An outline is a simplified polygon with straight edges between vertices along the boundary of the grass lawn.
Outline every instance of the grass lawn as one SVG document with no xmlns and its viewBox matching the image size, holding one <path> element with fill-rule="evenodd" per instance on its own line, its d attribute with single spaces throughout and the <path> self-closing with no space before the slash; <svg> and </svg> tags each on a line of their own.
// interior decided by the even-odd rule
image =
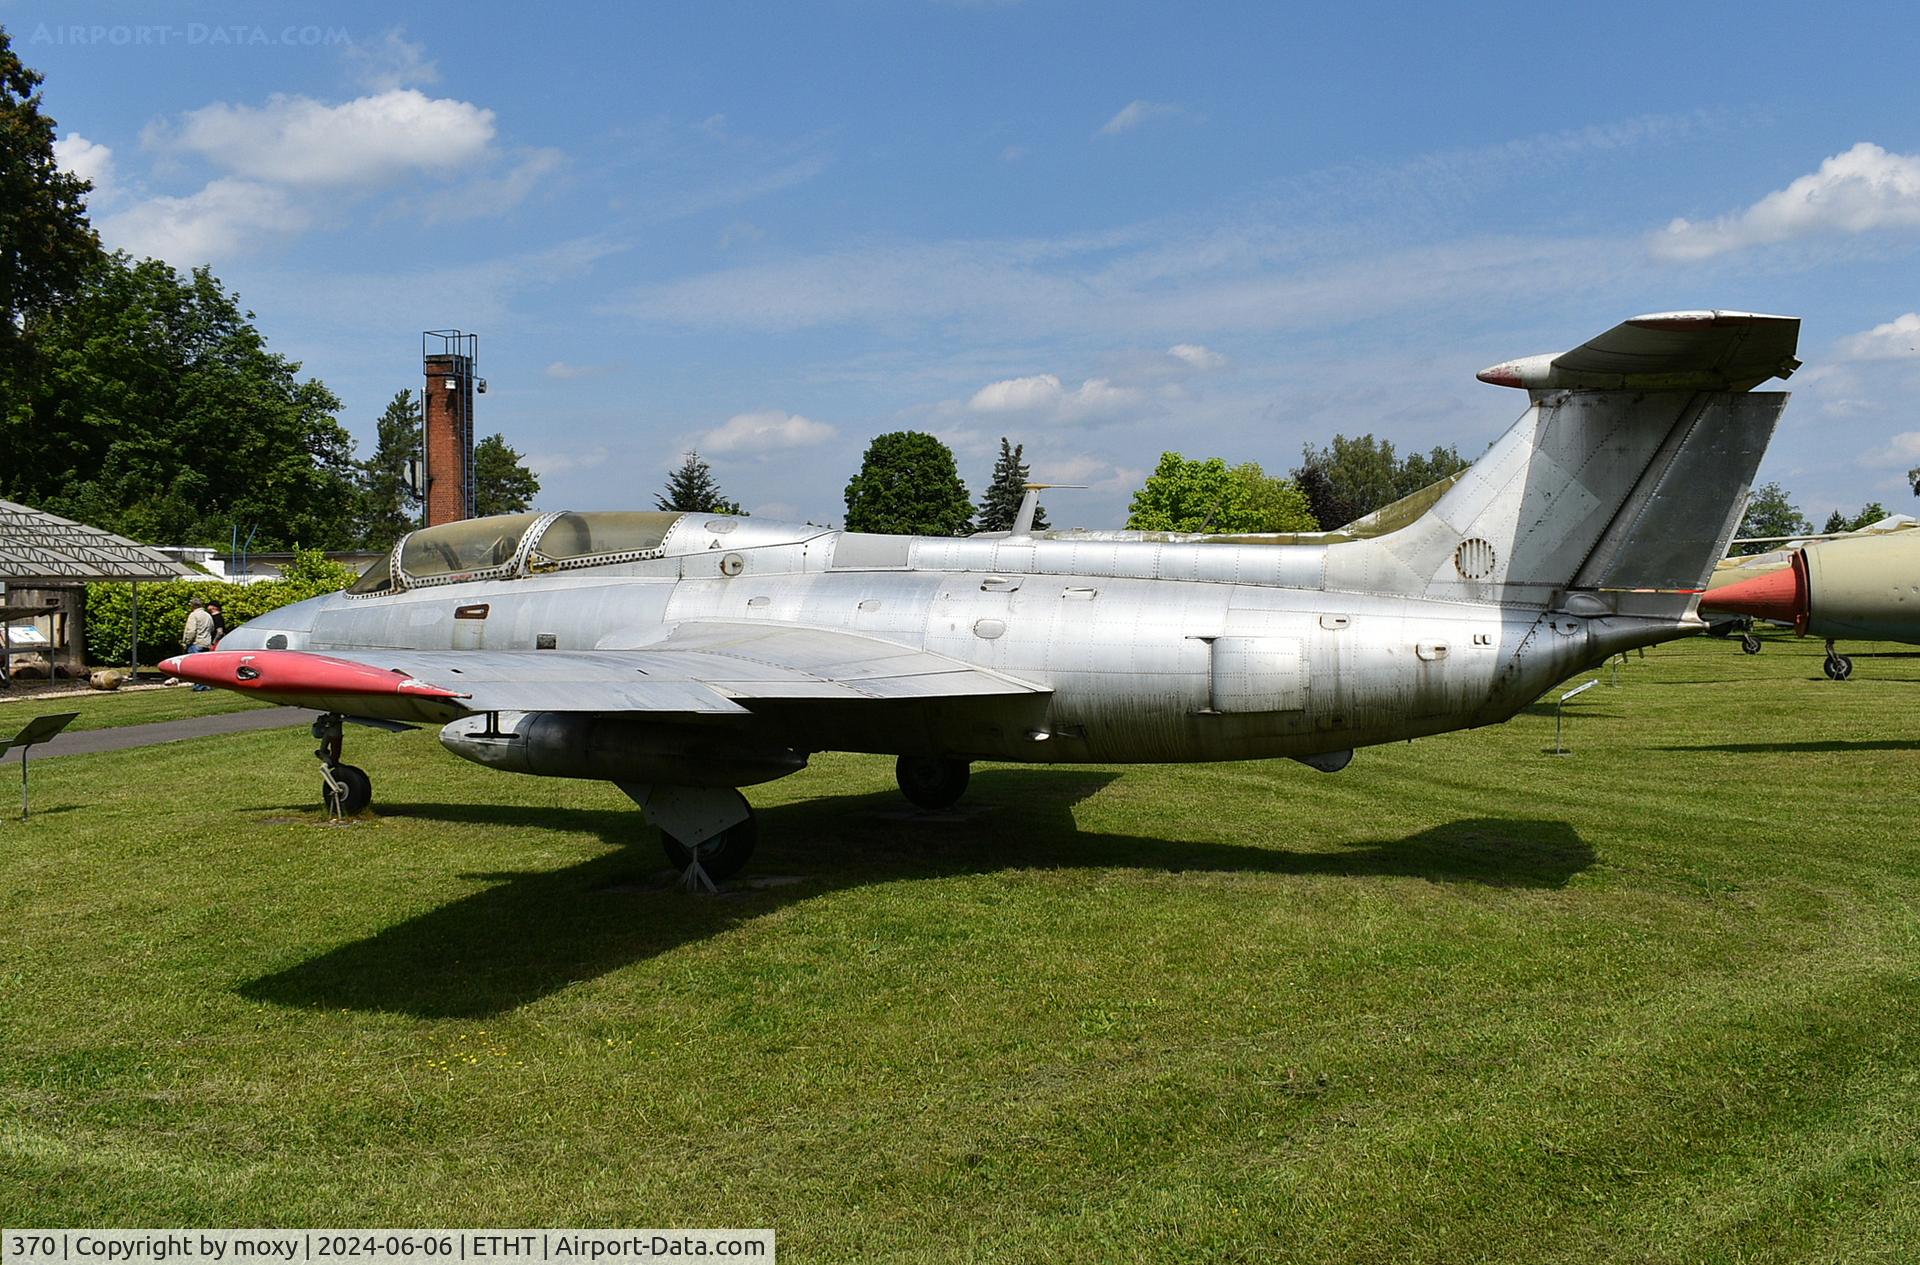
<svg viewBox="0 0 1920 1265">
<path fill-rule="evenodd" d="M 67 727 L 72 732 L 176 720 L 196 716 L 256 709 L 266 705 L 224 690 L 197 692 L 185 685 L 170 688 L 147 689 L 126 693 L 95 693 L 54 698 L 23 697 L 11 698 L 0 690 L 0 736 L 9 736 L 31 717 L 47 713 L 78 712 L 80 717 Z"/>
<path fill-rule="evenodd" d="M 1708 639 L 1656 649 L 1569 706 L 1569 758 L 1553 758 L 1550 707 L 1498 728 L 1367 750 L 1333 777 L 1287 762 L 1129 769 L 978 766 L 962 814 L 904 819 L 887 759 L 826 755 L 799 776 L 748 791 L 762 815 L 756 885 L 708 899 L 663 889 L 657 843 L 612 787 L 495 774 L 447 756 L 431 733 L 349 732 L 349 757 L 374 774 L 376 813 L 340 827 L 323 820 L 305 734 L 267 731 L 36 765 L 34 820 L 0 826 L 0 1225 L 772 1225 L 786 1260 L 1890 1262 L 1920 1258 L 1920 660 L 1910 647 L 1857 647 L 1852 682 L 1823 680 L 1818 643 L 1773 636 L 1757 658 Z"/>
</svg>

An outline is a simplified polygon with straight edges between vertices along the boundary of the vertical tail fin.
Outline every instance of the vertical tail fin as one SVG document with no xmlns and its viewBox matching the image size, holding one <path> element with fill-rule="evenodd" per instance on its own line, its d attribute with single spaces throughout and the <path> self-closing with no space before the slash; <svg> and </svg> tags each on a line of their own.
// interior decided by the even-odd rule
<svg viewBox="0 0 1920 1265">
<path fill-rule="evenodd" d="M 1582 592 L 1590 614 L 1608 611 L 1684 619 L 1736 528 L 1741 506 L 1788 396 L 1784 393 L 1749 393 L 1747 387 L 1796 368 L 1797 319 L 1715 312 L 1663 314 L 1633 319 L 1565 355 L 1513 361 L 1482 373 L 1482 379 L 1529 389 L 1534 401 L 1528 412 L 1417 521 L 1389 535 L 1330 546 L 1327 559 L 1328 586 L 1433 598 L 1552 606 Z"/>
</svg>

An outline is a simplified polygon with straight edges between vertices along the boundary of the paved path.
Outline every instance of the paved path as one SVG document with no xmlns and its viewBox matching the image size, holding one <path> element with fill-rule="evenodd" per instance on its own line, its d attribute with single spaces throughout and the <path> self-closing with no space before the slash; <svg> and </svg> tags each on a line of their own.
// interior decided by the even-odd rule
<svg viewBox="0 0 1920 1265">
<path fill-rule="evenodd" d="M 107 752 L 215 735 L 282 727 L 309 726 L 319 713 L 304 709 L 273 707 L 152 723 L 63 733 L 46 743 L 32 747 L 29 754 L 33 761 L 67 755 Z M 34 715 L 57 713 L 62 710 L 55 701 L 43 709 L 35 708 Z M 2 765 L 18 761 L 19 751 L 9 751 L 0 761 Z M 3 730 L 9 735 L 32 718 L 22 714 L 18 723 Z"/>
</svg>

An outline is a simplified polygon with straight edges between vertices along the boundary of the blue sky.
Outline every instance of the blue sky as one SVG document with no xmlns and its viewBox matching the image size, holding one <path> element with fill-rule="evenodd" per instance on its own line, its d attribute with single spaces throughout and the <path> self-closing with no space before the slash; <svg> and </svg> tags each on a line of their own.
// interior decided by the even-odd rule
<svg viewBox="0 0 1920 1265">
<path fill-rule="evenodd" d="M 481 431 L 501 430 L 541 474 L 543 508 L 646 506 L 684 450 L 698 446 L 726 490 L 756 513 L 837 523 L 865 442 L 888 429 L 928 429 L 950 442 L 977 497 L 1001 434 L 1025 444 L 1035 477 L 1093 485 L 1048 500 L 1056 523 L 1110 527 L 1163 448 L 1286 469 L 1336 431 L 1476 453 L 1520 413 L 1522 396 L 1472 379 L 1486 364 L 1570 346 L 1637 312 L 1712 306 L 1804 317 L 1796 395 L 1765 467 L 1814 518 L 1873 499 L 1915 510 L 1903 473 L 1920 456 L 1920 21 L 1909 5 L 1662 4 L 1330 6 L 911 2 L 644 5 L 41 3 L 0 0 L 0 21 L 45 85 L 65 164 L 97 180 L 91 211 L 108 244 L 214 270 L 253 312 L 272 345 L 334 388 L 363 447 L 387 398 L 419 383 L 419 331 L 454 326 L 481 334 Z"/>
</svg>

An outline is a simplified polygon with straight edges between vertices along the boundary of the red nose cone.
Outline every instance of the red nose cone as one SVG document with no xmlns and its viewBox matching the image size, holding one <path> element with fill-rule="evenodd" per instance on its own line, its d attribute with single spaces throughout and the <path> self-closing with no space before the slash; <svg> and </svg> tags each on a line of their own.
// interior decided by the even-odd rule
<svg viewBox="0 0 1920 1265">
<path fill-rule="evenodd" d="M 400 695 L 438 699 L 457 699 L 471 696 L 418 680 L 397 669 L 388 670 L 313 653 L 286 650 L 278 651 L 214 651 L 173 657 L 159 664 L 164 673 L 197 683 L 271 696 L 306 695 Z"/>
<path fill-rule="evenodd" d="M 1704 612 L 1733 615 L 1743 615 L 1790 624 L 1803 629 L 1809 610 L 1804 558 L 1796 552 L 1790 565 L 1773 572 L 1711 590 L 1702 597 L 1699 608 Z"/>
</svg>

